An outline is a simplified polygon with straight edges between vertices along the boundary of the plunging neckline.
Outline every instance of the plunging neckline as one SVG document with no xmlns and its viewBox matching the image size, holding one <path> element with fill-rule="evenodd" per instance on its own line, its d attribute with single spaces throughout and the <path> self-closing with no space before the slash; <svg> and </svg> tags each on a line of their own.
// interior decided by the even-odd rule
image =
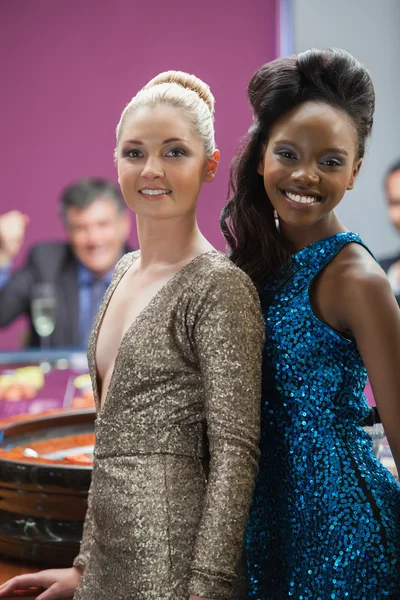
<svg viewBox="0 0 400 600">
<path fill-rule="evenodd" d="M 100 404 L 101 399 L 99 396 L 98 375 L 96 358 L 97 346 L 100 330 L 111 299 L 115 291 L 122 279 L 140 256 L 140 252 L 129 261 L 126 267 L 109 287 L 104 297 L 97 315 L 92 334 L 93 339 L 90 342 L 90 361 L 93 372 L 93 388 L 94 398 L 98 419 L 102 416 L 108 400 L 109 391 L 112 386 L 117 365 L 121 350 L 128 335 L 132 333 L 139 321 L 143 319 L 146 314 L 176 279 L 201 258 L 210 254 L 221 254 L 219 250 L 213 249 L 202 253 L 196 256 L 175 273 L 150 299 L 146 305 L 137 315 L 122 336 L 116 354 L 109 382 L 102 406 Z M 134 251 L 133 255 L 137 254 Z"/>
</svg>

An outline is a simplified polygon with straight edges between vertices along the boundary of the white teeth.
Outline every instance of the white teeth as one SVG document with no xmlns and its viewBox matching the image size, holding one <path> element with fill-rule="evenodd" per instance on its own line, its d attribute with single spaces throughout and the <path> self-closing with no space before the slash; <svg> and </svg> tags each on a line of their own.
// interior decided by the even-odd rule
<svg viewBox="0 0 400 600">
<path fill-rule="evenodd" d="M 319 200 L 314 196 L 308 196 L 290 193 L 291 192 L 284 192 L 287 197 L 293 201 L 299 203 L 306 204 L 310 204 L 315 203 Z"/>
<path fill-rule="evenodd" d="M 152 189 L 143 189 L 139 191 L 143 194 L 150 195 L 160 195 L 169 194 L 170 192 L 170 190 L 162 190 L 156 189 L 158 190 Z"/>
</svg>

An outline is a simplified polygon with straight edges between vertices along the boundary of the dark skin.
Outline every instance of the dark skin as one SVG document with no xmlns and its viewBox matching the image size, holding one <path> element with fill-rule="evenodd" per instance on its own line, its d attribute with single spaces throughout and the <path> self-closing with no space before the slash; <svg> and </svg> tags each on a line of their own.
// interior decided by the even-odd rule
<svg viewBox="0 0 400 600">
<path fill-rule="evenodd" d="M 362 160 L 358 155 L 357 131 L 350 117 L 340 110 L 323 103 L 308 102 L 293 109 L 281 117 L 272 128 L 258 172 L 262 175 L 268 196 L 278 215 L 281 234 L 289 250 L 295 252 L 316 241 L 347 230 L 334 213 L 334 209 L 342 199 L 346 191 L 353 188 Z M 317 277 L 311 291 L 311 302 L 316 315 L 337 332 L 355 340 L 368 373 L 376 402 L 399 474 L 400 467 L 400 312 L 385 274 L 365 248 L 354 243 L 345 246 Z"/>
</svg>

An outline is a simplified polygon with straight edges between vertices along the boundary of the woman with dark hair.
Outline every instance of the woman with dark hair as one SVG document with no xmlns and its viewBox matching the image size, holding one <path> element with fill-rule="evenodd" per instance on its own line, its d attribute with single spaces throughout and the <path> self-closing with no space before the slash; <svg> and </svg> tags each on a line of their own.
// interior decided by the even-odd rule
<svg viewBox="0 0 400 600">
<path fill-rule="evenodd" d="M 363 160 L 366 141 L 371 132 L 374 109 L 374 88 L 369 74 L 362 65 L 344 50 L 312 50 L 293 57 L 278 59 L 260 68 L 249 83 L 248 94 L 256 119 L 234 164 L 231 181 L 232 195 L 222 214 L 222 229 L 231 249 L 231 259 L 253 279 L 261 293 L 266 330 L 266 343 L 264 352 L 261 451 L 260 469 L 246 536 L 250 575 L 250 598 L 259 600 L 291 598 L 302 600 L 400 598 L 400 485 L 374 457 L 371 440 L 359 424 L 370 412 L 363 391 L 368 374 L 396 464 L 400 471 L 400 314 L 386 277 L 358 235 L 347 230 L 333 211 L 347 191 L 352 189 Z"/>
</svg>

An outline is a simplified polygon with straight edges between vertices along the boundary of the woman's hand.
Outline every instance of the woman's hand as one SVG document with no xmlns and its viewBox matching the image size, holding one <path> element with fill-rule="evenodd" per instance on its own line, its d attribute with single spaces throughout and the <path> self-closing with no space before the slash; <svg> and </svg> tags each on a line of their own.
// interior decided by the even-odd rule
<svg viewBox="0 0 400 600">
<path fill-rule="evenodd" d="M 37 573 L 20 575 L 11 579 L 0 586 L 0 597 L 8 595 L 17 589 L 24 589 L 32 587 L 46 589 L 36 597 L 36 600 L 52 600 L 71 599 L 75 592 L 81 579 L 82 571 L 75 567 L 63 569 L 52 569 L 41 571 Z"/>
</svg>

